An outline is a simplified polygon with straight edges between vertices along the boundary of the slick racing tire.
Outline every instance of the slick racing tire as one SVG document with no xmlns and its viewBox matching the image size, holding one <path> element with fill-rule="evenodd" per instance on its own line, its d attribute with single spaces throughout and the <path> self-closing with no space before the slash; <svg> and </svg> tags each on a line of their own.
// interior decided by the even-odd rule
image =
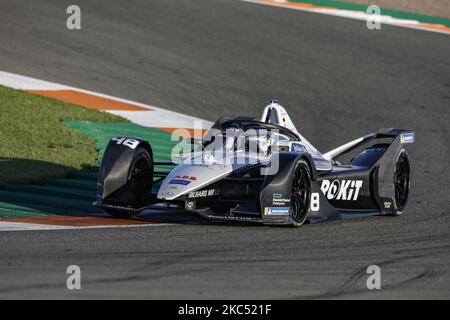
<svg viewBox="0 0 450 320">
<path fill-rule="evenodd" d="M 292 182 L 291 191 L 291 205 L 290 212 L 289 223 L 291 227 L 299 227 L 303 225 L 307 219 L 310 210 L 311 192 L 311 171 L 306 161 L 301 159 L 297 164 L 295 168 Z"/>
<path fill-rule="evenodd" d="M 152 159 L 148 151 L 144 148 L 138 146 L 129 169 L 128 183 L 114 194 L 114 197 L 118 199 L 127 199 L 127 205 L 130 210 L 122 210 L 118 208 L 105 208 L 105 211 L 113 217 L 122 218 L 131 217 L 139 213 L 135 211 L 133 214 L 133 210 L 144 207 L 148 202 L 152 188 L 153 180 L 153 164 Z"/>
<path fill-rule="evenodd" d="M 410 189 L 410 164 L 408 155 L 406 150 L 401 150 L 397 157 L 393 179 L 393 186 L 395 197 L 395 211 L 390 214 L 392 216 L 400 216 L 402 215 L 408 201 Z"/>
</svg>

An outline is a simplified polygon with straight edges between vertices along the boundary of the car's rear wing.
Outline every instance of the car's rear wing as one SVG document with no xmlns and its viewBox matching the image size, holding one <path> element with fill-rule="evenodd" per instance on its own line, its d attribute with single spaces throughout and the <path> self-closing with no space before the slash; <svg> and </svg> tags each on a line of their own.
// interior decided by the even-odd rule
<svg viewBox="0 0 450 320">
<path fill-rule="evenodd" d="M 401 129 L 382 129 L 375 133 L 372 133 L 349 142 L 330 151 L 322 155 L 324 158 L 330 161 L 337 157 L 342 156 L 376 139 L 390 138 L 394 139 L 400 136 L 400 144 L 407 144 L 414 143 L 415 139 L 415 135 L 413 131 Z"/>
</svg>

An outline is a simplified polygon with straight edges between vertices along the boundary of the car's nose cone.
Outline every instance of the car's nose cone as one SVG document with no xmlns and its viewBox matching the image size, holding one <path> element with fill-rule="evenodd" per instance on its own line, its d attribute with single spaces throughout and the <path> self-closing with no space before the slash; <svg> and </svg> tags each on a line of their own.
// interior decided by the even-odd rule
<svg viewBox="0 0 450 320">
<path fill-rule="evenodd" d="M 207 162 L 200 161 L 199 163 L 192 161 L 194 163 L 187 163 L 185 162 L 177 166 L 164 180 L 159 190 L 157 197 L 162 200 L 171 200 L 208 185 L 222 178 L 231 173 L 233 169 L 233 165 L 222 164 L 211 161 Z"/>
</svg>

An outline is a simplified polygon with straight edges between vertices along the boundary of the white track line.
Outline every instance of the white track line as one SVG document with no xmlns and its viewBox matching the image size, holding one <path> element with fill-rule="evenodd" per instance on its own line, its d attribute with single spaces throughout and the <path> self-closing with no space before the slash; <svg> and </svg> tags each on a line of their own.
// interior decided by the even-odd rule
<svg viewBox="0 0 450 320">
<path fill-rule="evenodd" d="M 211 127 L 213 123 L 202 119 L 186 115 L 154 106 L 129 100 L 78 88 L 54 83 L 12 73 L 0 71 L 0 85 L 19 90 L 46 90 L 50 91 L 61 90 L 70 90 L 116 101 L 144 108 L 149 110 L 148 114 L 144 111 L 128 111 L 106 110 L 106 112 L 122 116 L 134 123 L 148 127 L 161 128 L 194 128 L 195 123 L 201 123 L 203 128 L 207 129 Z"/>
</svg>

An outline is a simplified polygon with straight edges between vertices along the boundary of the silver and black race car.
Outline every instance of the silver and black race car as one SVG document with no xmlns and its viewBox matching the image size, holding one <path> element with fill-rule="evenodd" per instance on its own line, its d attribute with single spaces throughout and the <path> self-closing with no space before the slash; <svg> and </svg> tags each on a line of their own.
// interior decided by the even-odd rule
<svg viewBox="0 0 450 320">
<path fill-rule="evenodd" d="M 383 129 L 354 140 L 326 153 L 321 153 L 298 132 L 285 109 L 276 101 L 272 101 L 265 109 L 260 120 L 248 117 L 221 118 L 207 132 L 202 139 L 188 139 L 192 151 L 177 161 L 181 155 L 172 155 L 173 162 L 154 162 L 151 143 L 135 137 L 118 137 L 111 140 L 104 154 L 99 173 L 97 202 L 95 204 L 114 216 L 123 217 L 135 215 L 151 208 L 181 208 L 198 214 L 208 219 L 253 222 L 275 225 L 300 226 L 306 222 L 316 222 L 330 219 L 376 215 L 401 215 L 407 203 L 410 189 L 410 161 L 404 145 L 414 143 L 414 133 L 408 130 L 396 129 Z M 162 166 L 172 170 L 154 170 Z"/>
</svg>

